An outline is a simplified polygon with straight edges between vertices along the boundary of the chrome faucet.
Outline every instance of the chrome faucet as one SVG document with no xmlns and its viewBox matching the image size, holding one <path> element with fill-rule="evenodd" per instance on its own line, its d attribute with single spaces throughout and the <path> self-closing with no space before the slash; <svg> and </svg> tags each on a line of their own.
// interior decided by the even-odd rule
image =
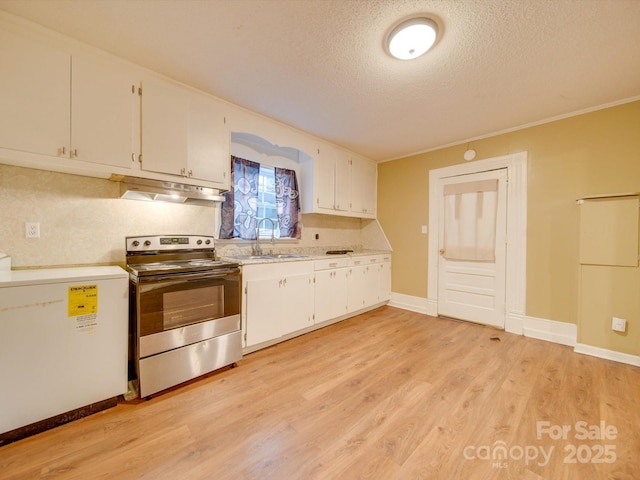
<svg viewBox="0 0 640 480">
<path fill-rule="evenodd" d="M 256 227 L 256 241 L 255 245 L 252 249 L 252 255 L 263 255 L 262 249 L 259 242 L 260 238 L 259 230 L 261 225 L 263 221 L 268 220 L 271 224 L 271 244 L 275 243 L 274 242 L 275 229 L 275 225 L 274 221 L 270 218 L 265 217 L 258 220 Z"/>
</svg>

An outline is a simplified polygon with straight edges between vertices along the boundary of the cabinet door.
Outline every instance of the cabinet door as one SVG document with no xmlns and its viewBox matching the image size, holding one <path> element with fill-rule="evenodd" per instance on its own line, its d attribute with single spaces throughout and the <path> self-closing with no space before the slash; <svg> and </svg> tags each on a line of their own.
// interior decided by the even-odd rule
<svg viewBox="0 0 640 480">
<path fill-rule="evenodd" d="M 367 272 L 367 266 L 363 265 L 351 267 L 349 270 L 348 285 L 348 312 L 350 313 L 364 308 L 365 304 L 365 293 L 366 283 L 365 276 Z"/>
<path fill-rule="evenodd" d="M 186 91 L 170 83 L 153 80 L 143 81 L 142 90 L 142 118 L 141 145 L 142 157 L 141 168 L 148 171 L 178 175 L 185 175 L 188 149 L 188 118 L 189 100 Z"/>
<path fill-rule="evenodd" d="M 316 272 L 315 280 L 315 322 L 320 323 L 335 318 L 339 317 L 347 313 L 348 300 L 347 287 L 348 268 L 340 268 L 338 269 L 320 271 Z"/>
<path fill-rule="evenodd" d="M 355 156 L 352 158 L 351 183 L 351 211 L 369 217 L 375 217 L 376 205 L 377 171 L 377 167 L 375 163 L 367 159 Z"/>
<path fill-rule="evenodd" d="M 389 301 L 391 296 L 391 262 L 382 262 L 379 267 L 380 267 L 380 283 L 379 300 L 380 302 Z"/>
<path fill-rule="evenodd" d="M 225 114 L 219 105 L 212 100 L 195 93 L 190 94 L 189 109 L 188 142 L 188 176 L 220 184 L 220 187 L 228 188 L 230 164 L 230 134 L 225 124 Z"/>
<path fill-rule="evenodd" d="M 332 314 L 332 318 L 335 318 L 344 315 L 348 312 L 348 268 L 341 268 L 334 270 L 333 287 L 333 295 L 330 301 L 333 308 Z"/>
<path fill-rule="evenodd" d="M 335 178 L 336 156 L 336 151 L 327 145 L 318 150 L 318 156 L 314 162 L 314 173 L 317 177 L 316 181 L 317 195 L 316 203 L 318 207 L 333 210 L 335 206 Z"/>
<path fill-rule="evenodd" d="M 74 57 L 72 60 L 71 157 L 79 160 L 124 168 L 132 168 L 132 156 L 134 152 L 133 139 L 134 124 L 137 113 L 135 108 L 138 100 L 137 81 L 132 75 L 97 58 Z"/>
<path fill-rule="evenodd" d="M 364 282 L 363 293 L 364 293 L 363 300 L 363 306 L 368 307 L 378 303 L 379 299 L 380 286 L 381 272 L 378 264 L 365 266 L 365 271 L 363 277 Z"/>
<path fill-rule="evenodd" d="M 32 39 L 22 37 L 0 28 L 0 140 L 0 147 L 10 149 L 52 156 L 62 154 L 63 147 L 68 152 L 70 141 L 70 55 Z"/>
<path fill-rule="evenodd" d="M 298 275 L 288 275 L 283 279 L 281 291 L 281 312 L 283 312 L 283 335 L 305 328 L 313 324 L 312 318 L 313 298 L 313 290 L 311 282 L 311 275 L 307 274 L 300 274 Z"/>
<path fill-rule="evenodd" d="M 320 323 L 333 318 L 333 308 L 335 284 L 334 279 L 335 270 L 323 270 L 315 273 L 315 283 L 314 287 L 315 293 L 315 297 L 314 301 L 315 307 L 314 314 L 316 323 Z"/>
<path fill-rule="evenodd" d="M 350 160 L 348 156 L 345 152 L 338 152 L 336 157 L 335 168 L 335 209 L 339 211 L 348 211 L 350 207 L 351 172 Z"/>
<path fill-rule="evenodd" d="M 278 338 L 283 335 L 283 324 L 282 319 L 283 306 L 281 300 L 282 279 L 277 279 L 271 278 L 269 279 L 247 281 L 246 286 L 246 345 L 250 346 Z"/>
</svg>

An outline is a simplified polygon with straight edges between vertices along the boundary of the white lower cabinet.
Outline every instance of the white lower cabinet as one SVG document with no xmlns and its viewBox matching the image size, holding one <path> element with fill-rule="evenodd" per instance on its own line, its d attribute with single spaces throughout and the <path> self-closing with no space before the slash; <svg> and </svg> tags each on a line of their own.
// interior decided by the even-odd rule
<svg viewBox="0 0 640 480">
<path fill-rule="evenodd" d="M 359 265 L 351 267 L 348 278 L 348 291 L 349 295 L 348 310 L 349 313 L 362 309 L 377 303 L 378 299 L 378 290 L 379 274 L 377 267 L 366 265 Z"/>
<path fill-rule="evenodd" d="M 335 318 L 339 317 L 348 313 L 348 258 L 321 260 L 315 262 L 315 308 L 314 319 L 315 323 L 320 323 Z"/>
<path fill-rule="evenodd" d="M 390 296 L 391 268 L 390 255 L 371 255 L 366 256 L 331 258 L 315 260 L 247 265 L 242 266 L 243 286 L 242 313 L 245 347 L 254 350 L 277 342 L 293 334 L 334 319 L 345 318 L 349 313 L 359 312 L 388 301 Z"/>
<path fill-rule="evenodd" d="M 385 302 L 390 299 L 391 285 L 390 255 L 377 255 L 371 256 L 354 257 L 352 265 L 349 269 L 348 280 L 348 312 L 351 313 L 369 307 L 378 303 Z"/>
<path fill-rule="evenodd" d="M 285 262 L 243 266 L 243 327 L 245 331 L 245 346 L 247 347 L 274 340 L 307 327 L 313 324 L 313 267 L 312 262 Z"/>
<path fill-rule="evenodd" d="M 381 302 L 385 302 L 390 300 L 391 294 L 391 260 L 390 255 L 384 255 L 381 260 L 379 267 L 380 282 L 379 285 L 379 296 L 378 300 Z"/>
</svg>

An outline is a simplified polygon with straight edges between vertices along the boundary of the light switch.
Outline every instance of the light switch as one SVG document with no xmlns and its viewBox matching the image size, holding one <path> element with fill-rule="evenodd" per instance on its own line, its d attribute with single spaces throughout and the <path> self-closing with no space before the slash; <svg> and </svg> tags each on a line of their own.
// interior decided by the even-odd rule
<svg viewBox="0 0 640 480">
<path fill-rule="evenodd" d="M 422 225 L 421 228 L 421 233 L 426 235 L 428 230 L 427 225 Z"/>
</svg>

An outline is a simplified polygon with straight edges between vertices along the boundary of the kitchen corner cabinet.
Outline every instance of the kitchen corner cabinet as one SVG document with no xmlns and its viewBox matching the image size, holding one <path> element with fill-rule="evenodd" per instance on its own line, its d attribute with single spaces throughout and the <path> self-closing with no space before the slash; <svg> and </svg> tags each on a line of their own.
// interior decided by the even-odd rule
<svg viewBox="0 0 640 480">
<path fill-rule="evenodd" d="M 379 267 L 379 293 L 378 302 L 388 302 L 391 297 L 391 259 L 390 255 L 384 255 L 380 260 Z"/>
<path fill-rule="evenodd" d="M 354 257 L 348 276 L 348 314 L 379 303 L 388 301 L 390 296 L 390 255 L 380 255 L 372 256 Z"/>
<path fill-rule="evenodd" d="M 75 56 L 32 38 L 15 34 L 8 30 L 0 30 L 0 67 L 3 73 L 0 77 L 0 103 L 3 107 L 0 113 L 0 148 L 52 157 L 47 163 L 56 163 L 55 157 L 126 168 L 131 168 L 133 147 L 132 142 L 136 98 L 133 88 L 135 79 L 99 57 L 89 59 L 82 56 Z"/>
<path fill-rule="evenodd" d="M 316 150 L 316 157 L 304 163 L 302 170 L 302 182 L 303 186 L 302 213 L 320 213 L 365 218 L 375 218 L 376 210 L 377 167 L 374 162 L 328 144 L 324 144 Z"/>
<path fill-rule="evenodd" d="M 222 189 L 228 189 L 230 163 L 229 134 L 223 109 L 213 98 L 159 79 L 143 81 L 141 92 L 141 113 L 142 117 L 141 138 L 141 170 L 207 181 Z"/>
<path fill-rule="evenodd" d="M 247 347 L 278 339 L 286 335 L 313 325 L 313 305 L 312 262 L 284 262 L 243 266 L 243 298 L 242 305 L 243 327 L 245 331 L 245 346 Z"/>
</svg>

